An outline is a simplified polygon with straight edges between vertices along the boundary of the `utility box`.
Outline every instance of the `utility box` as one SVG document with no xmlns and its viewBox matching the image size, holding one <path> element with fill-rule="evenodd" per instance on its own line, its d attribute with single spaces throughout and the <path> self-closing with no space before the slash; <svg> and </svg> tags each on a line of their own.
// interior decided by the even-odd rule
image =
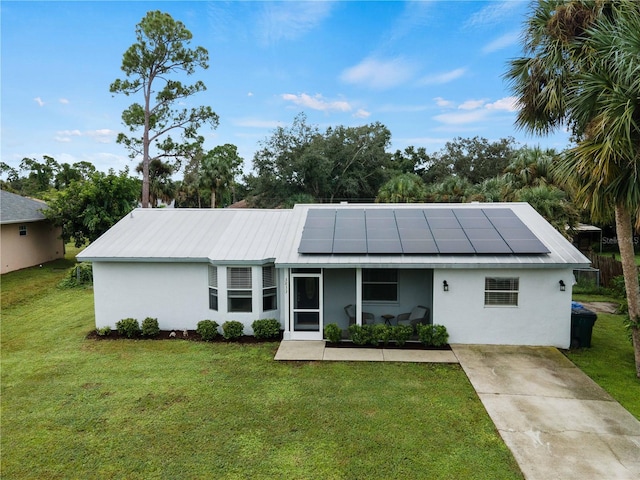
<svg viewBox="0 0 640 480">
<path fill-rule="evenodd" d="M 571 348 L 586 348 L 591 347 L 592 330 L 597 318 L 596 314 L 579 303 L 575 302 L 572 302 L 571 325 Z"/>
</svg>

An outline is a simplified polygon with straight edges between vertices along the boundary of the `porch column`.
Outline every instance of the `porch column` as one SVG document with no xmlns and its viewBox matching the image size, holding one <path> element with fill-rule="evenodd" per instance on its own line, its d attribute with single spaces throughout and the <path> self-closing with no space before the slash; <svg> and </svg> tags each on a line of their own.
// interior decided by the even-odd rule
<svg viewBox="0 0 640 480">
<path fill-rule="evenodd" d="M 356 325 L 362 325 L 362 268 L 356 268 L 356 298 L 355 309 Z"/>
</svg>

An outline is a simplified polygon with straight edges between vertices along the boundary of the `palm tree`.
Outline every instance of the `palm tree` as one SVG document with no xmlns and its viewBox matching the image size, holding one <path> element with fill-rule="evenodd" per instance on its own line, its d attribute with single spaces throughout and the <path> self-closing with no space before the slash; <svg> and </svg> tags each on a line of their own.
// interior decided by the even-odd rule
<svg viewBox="0 0 640 480">
<path fill-rule="evenodd" d="M 216 198 L 219 198 L 225 192 L 230 192 L 233 187 L 234 181 L 240 170 L 243 160 L 238 154 L 236 145 L 226 144 L 225 145 L 216 147 L 204 155 L 201 161 L 200 170 L 200 181 L 202 186 L 211 189 L 211 208 L 216 208 Z"/>
<path fill-rule="evenodd" d="M 539 0 L 527 22 L 525 37 L 525 51 L 528 57 L 512 60 L 507 76 L 521 105 L 517 120 L 519 126 L 538 133 L 547 133 L 565 125 L 570 126 L 577 144 L 562 157 L 556 171 L 559 177 L 573 186 L 576 200 L 584 207 L 589 208 L 594 219 L 605 220 L 614 216 L 622 261 L 634 349 L 637 375 L 640 379 L 640 291 L 632 241 L 632 222 L 640 226 L 640 75 L 640 4 L 634 0 L 607 2 L 588 0 Z"/>
<path fill-rule="evenodd" d="M 421 177 L 413 173 L 405 173 L 396 176 L 387 181 L 379 190 L 376 202 L 385 203 L 414 203 L 424 201 L 426 194 L 426 189 Z"/>
</svg>

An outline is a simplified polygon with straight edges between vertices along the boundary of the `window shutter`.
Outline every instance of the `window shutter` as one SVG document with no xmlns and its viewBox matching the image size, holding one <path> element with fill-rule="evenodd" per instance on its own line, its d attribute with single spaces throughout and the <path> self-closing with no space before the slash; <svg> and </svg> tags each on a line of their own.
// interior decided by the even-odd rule
<svg viewBox="0 0 640 480">
<path fill-rule="evenodd" d="M 209 280 L 209 286 L 215 288 L 219 287 L 218 286 L 217 271 L 217 267 L 215 266 L 209 266 L 209 272 L 208 270 Z"/>
<path fill-rule="evenodd" d="M 275 270 L 275 266 L 266 266 L 262 268 L 262 274 L 263 288 L 268 288 L 277 286 L 276 285 Z"/>
<path fill-rule="evenodd" d="M 227 267 L 227 289 L 252 289 L 251 271 L 251 267 Z"/>
</svg>

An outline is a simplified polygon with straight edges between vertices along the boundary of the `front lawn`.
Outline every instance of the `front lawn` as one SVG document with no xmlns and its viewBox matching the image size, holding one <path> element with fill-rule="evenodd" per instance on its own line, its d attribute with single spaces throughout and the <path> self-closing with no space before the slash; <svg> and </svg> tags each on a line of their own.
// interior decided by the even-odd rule
<svg viewBox="0 0 640 480">
<path fill-rule="evenodd" d="M 84 339 L 93 326 L 92 291 L 56 289 L 67 263 L 62 262 L 2 276 L 1 375 L 2 479 L 81 478 L 207 478 L 294 478 L 365 479 L 414 478 L 517 479 L 523 476 L 459 366 L 398 363 L 274 362 L 277 342 L 259 345 L 209 344 L 180 340 L 162 341 L 135 340 L 101 341 Z"/>
</svg>

